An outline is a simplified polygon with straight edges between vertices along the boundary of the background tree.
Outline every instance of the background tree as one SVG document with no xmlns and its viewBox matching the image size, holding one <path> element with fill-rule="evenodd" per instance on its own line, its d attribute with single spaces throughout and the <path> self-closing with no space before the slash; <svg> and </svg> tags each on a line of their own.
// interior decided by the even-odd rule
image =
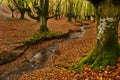
<svg viewBox="0 0 120 80">
<path fill-rule="evenodd" d="M 66 0 L 66 3 L 63 5 L 66 5 L 66 11 L 64 11 L 66 14 L 67 19 L 68 17 L 68 21 L 72 21 L 72 17 L 73 18 L 76 20 L 74 21 L 81 22 L 78 20 L 83 19 L 85 18 L 85 20 L 90 20 L 92 16 L 93 20 L 94 20 L 95 16 L 94 15 L 94 8 L 92 4 L 86 0 Z"/>
<path fill-rule="evenodd" d="M 76 64 L 68 68 L 71 70 L 73 70 L 73 69 L 79 72 L 82 71 L 83 71 L 83 65 L 86 64 L 90 65 L 91 68 L 96 71 L 103 69 L 108 65 L 116 65 L 117 61 L 117 58 L 120 53 L 119 51 L 118 40 L 118 24 L 120 19 L 119 14 L 120 16 L 120 7 L 119 3 L 120 4 L 119 0 L 89 0 L 94 6 L 96 9 L 97 23 L 96 27 L 97 25 L 97 35 L 96 44 L 89 54 L 81 60 Z"/>
<path fill-rule="evenodd" d="M 78 1 L 74 2 L 74 6 L 73 17 L 77 23 L 78 22 L 79 22 L 78 18 L 79 20 L 81 16 L 81 14 L 80 14 L 82 10 L 83 4 L 84 1 L 82 0 L 76 0 Z"/>
<path fill-rule="evenodd" d="M 8 6 L 10 9 L 12 13 L 12 17 L 14 17 L 14 13 L 16 9 L 15 5 L 14 5 L 12 0 L 8 0 Z"/>
<path fill-rule="evenodd" d="M 40 19 L 40 10 L 39 6 L 40 6 L 39 0 L 29 0 L 27 3 L 27 12 L 29 17 L 38 21 L 39 23 Z"/>
<path fill-rule="evenodd" d="M 85 15 L 85 20 L 90 20 L 92 15 L 95 13 L 93 13 L 94 11 L 92 9 L 92 4 L 90 2 L 86 1 L 85 6 L 84 17 Z"/>
<path fill-rule="evenodd" d="M 20 19 L 25 19 L 24 15 L 27 9 L 27 4 L 26 6 L 27 1 L 25 0 L 14 0 L 12 1 L 16 8 L 19 10 L 20 14 Z"/>
<path fill-rule="evenodd" d="M 61 9 L 61 1 L 63 0 L 58 0 L 57 3 L 55 11 L 55 19 L 60 19 Z"/>
<path fill-rule="evenodd" d="M 49 4 L 50 3 L 49 7 L 50 5 L 49 10 L 49 14 L 52 13 L 51 15 L 53 16 L 54 15 L 56 20 L 61 18 L 61 15 L 63 11 L 62 12 L 62 8 L 64 4 L 62 4 L 63 2 L 63 0 L 50 0 Z"/>
<path fill-rule="evenodd" d="M 36 18 L 39 22 L 40 20 L 40 30 L 38 31 L 43 32 L 49 31 L 48 26 L 47 28 L 47 23 L 48 19 L 55 17 L 55 15 L 49 16 L 49 0 L 33 0 L 30 6 L 29 2 L 28 4 L 27 2 L 28 10 L 27 10 L 29 17 L 30 15 L 30 17 L 35 19 Z M 35 17 L 35 15 L 36 15 L 36 16 Z"/>
<path fill-rule="evenodd" d="M 44 31 L 42 32 L 48 31 L 47 24 L 49 13 L 48 14 L 49 4 L 49 0 L 40 0 L 40 31 Z"/>
<path fill-rule="evenodd" d="M 74 4 L 73 0 L 66 0 L 66 17 L 68 18 L 68 22 L 71 22 L 72 21 L 72 17 L 73 15 L 72 16 L 73 12 L 74 6 L 73 8 Z"/>
<path fill-rule="evenodd" d="M 50 0 L 49 3 L 49 15 L 52 16 L 55 14 L 56 1 L 57 0 Z"/>
<path fill-rule="evenodd" d="M 3 0 L 0 0 L 0 4 L 1 4 Z"/>
</svg>

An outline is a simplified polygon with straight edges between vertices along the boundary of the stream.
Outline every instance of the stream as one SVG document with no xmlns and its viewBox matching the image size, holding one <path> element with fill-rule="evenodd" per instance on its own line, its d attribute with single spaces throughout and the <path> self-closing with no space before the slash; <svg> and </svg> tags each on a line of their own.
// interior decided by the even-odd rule
<svg viewBox="0 0 120 80">
<path fill-rule="evenodd" d="M 8 67 L 6 67 L 4 70 L 0 71 L 0 80 L 11 80 L 16 79 L 21 76 L 23 72 L 28 73 L 34 70 L 43 68 L 44 67 L 44 63 L 51 58 L 52 55 L 57 54 L 59 50 L 58 48 L 60 43 L 64 43 L 65 42 L 73 39 L 77 39 L 81 37 L 86 33 L 85 28 L 87 26 L 81 26 L 80 29 L 81 31 L 80 32 L 76 32 L 70 33 L 69 37 L 63 39 L 62 41 L 56 42 L 50 45 L 45 48 L 44 48 L 39 51 L 34 55 L 33 55 L 20 63 L 22 63 L 22 65 L 19 65 L 15 67 L 15 68 L 10 71 L 6 71 L 8 70 L 10 70 L 6 68 Z"/>
</svg>

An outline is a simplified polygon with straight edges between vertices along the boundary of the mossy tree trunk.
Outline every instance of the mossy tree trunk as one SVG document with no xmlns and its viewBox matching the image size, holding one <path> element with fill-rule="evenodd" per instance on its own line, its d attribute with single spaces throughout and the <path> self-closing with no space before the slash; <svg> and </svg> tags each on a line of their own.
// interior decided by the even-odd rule
<svg viewBox="0 0 120 80">
<path fill-rule="evenodd" d="M 68 68 L 71 70 L 73 70 L 73 69 L 79 72 L 83 71 L 83 65 L 86 64 L 90 65 L 91 68 L 96 71 L 104 69 L 107 65 L 116 65 L 117 61 L 118 54 L 119 50 L 118 43 L 118 31 L 119 15 L 119 10 L 120 6 L 118 5 L 113 4 L 112 0 L 104 0 L 100 2 L 99 2 L 97 6 L 96 5 L 97 10 L 96 8 L 97 14 L 97 33 L 96 44 L 89 54 L 81 60 L 76 64 Z"/>
<path fill-rule="evenodd" d="M 47 23 L 48 19 L 53 18 L 57 15 L 49 16 L 49 11 L 48 13 L 49 7 L 49 0 L 37 0 L 36 2 L 36 0 L 32 2 L 33 4 L 32 5 L 32 9 L 29 5 L 29 3 L 27 4 L 28 6 L 27 12 L 29 17 L 33 18 L 31 19 L 37 19 L 35 20 L 40 21 L 40 27 L 39 32 L 44 32 L 49 31 L 48 26 L 47 28 Z M 33 9 L 37 10 L 35 11 L 31 10 Z M 37 16 L 36 17 L 36 15 L 37 15 Z"/>
<path fill-rule="evenodd" d="M 40 32 L 43 32 L 48 31 L 47 25 L 48 17 L 48 12 L 49 4 L 49 0 L 41 0 L 40 3 L 41 10 L 40 17 Z"/>
<path fill-rule="evenodd" d="M 92 51 L 91 51 L 87 57 L 86 56 L 84 62 L 87 63 L 91 65 L 91 69 L 92 68 L 97 71 L 98 70 L 103 69 L 108 65 L 115 65 L 117 61 L 118 48 L 118 21 L 116 17 L 103 17 L 99 19 L 99 22 L 97 28 L 97 37 L 96 44 Z"/>
<path fill-rule="evenodd" d="M 47 24 L 47 19 L 43 16 L 41 16 L 40 19 L 40 32 L 44 32 L 48 31 Z"/>
<path fill-rule="evenodd" d="M 24 15 L 27 9 L 27 7 L 26 9 L 24 2 L 25 4 L 24 0 L 21 1 L 13 0 L 13 3 L 20 13 L 20 19 L 23 19 L 21 20 L 25 19 Z"/>
</svg>

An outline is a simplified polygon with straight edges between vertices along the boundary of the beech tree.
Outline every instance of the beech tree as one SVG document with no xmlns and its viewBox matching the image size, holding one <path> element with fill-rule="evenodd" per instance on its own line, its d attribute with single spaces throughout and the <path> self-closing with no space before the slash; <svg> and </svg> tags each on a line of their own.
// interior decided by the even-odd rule
<svg viewBox="0 0 120 80">
<path fill-rule="evenodd" d="M 63 0 L 58 0 L 57 3 L 55 11 L 55 16 L 56 14 L 55 19 L 57 19 L 55 20 L 60 19 L 61 7 L 61 1 Z"/>
<path fill-rule="evenodd" d="M 16 9 L 15 5 L 14 5 L 12 0 L 8 0 L 8 6 L 10 9 L 12 13 L 12 17 L 14 17 L 14 13 Z"/>
<path fill-rule="evenodd" d="M 73 8 L 74 4 L 73 0 L 66 0 L 67 4 L 66 2 L 66 13 L 67 11 L 66 15 L 68 19 L 68 22 L 71 22 L 72 20 L 73 15 L 73 11 L 74 7 Z"/>
<path fill-rule="evenodd" d="M 79 20 L 81 16 L 80 14 L 82 10 L 84 0 L 76 0 L 78 1 L 74 2 L 74 9 L 73 14 L 72 14 L 74 19 L 75 19 L 76 22 L 81 22 Z"/>
<path fill-rule="evenodd" d="M 20 19 L 25 19 L 24 15 L 27 9 L 26 2 L 25 0 L 14 0 L 10 1 L 13 2 L 13 3 L 18 10 L 19 10 L 20 14 Z"/>
<path fill-rule="evenodd" d="M 93 6 L 89 1 L 85 1 L 84 5 L 85 3 L 84 10 L 84 14 L 85 20 L 90 20 L 92 16 L 94 21 L 95 21 L 94 11 L 94 7 Z"/>
<path fill-rule="evenodd" d="M 120 55 L 118 41 L 118 25 L 120 17 L 120 1 L 118 0 L 89 0 L 94 6 L 96 10 L 97 23 L 96 27 L 97 25 L 97 32 L 96 43 L 94 47 L 88 55 L 81 60 L 76 64 L 74 65 L 69 67 L 70 70 L 75 70 L 79 72 L 83 71 L 84 67 L 83 65 L 86 64 L 90 65 L 91 68 L 96 71 L 104 69 L 107 65 L 116 65 L 118 56 Z"/>
<path fill-rule="evenodd" d="M 28 8 L 27 11 L 29 17 L 38 21 L 39 23 L 40 19 L 40 14 L 41 12 L 40 5 L 39 1 L 40 2 L 39 0 L 29 0 L 27 3 Z"/>
<path fill-rule="evenodd" d="M 41 7 L 40 11 L 41 9 L 40 14 L 40 31 L 44 31 L 42 32 L 47 31 L 48 31 L 47 24 L 48 18 L 48 14 L 49 4 L 49 0 L 40 0 L 40 9 Z"/>
<path fill-rule="evenodd" d="M 48 19 L 55 17 L 55 15 L 49 16 L 49 0 L 33 0 L 32 6 L 32 7 L 31 9 L 28 2 L 27 6 L 28 4 L 28 11 L 27 9 L 28 14 L 30 17 L 35 19 L 36 18 L 39 22 L 40 20 L 40 30 L 38 31 L 43 32 L 49 31 L 48 26 L 47 28 L 47 23 Z M 33 10 L 35 9 L 37 11 L 35 12 Z M 33 11 L 34 13 L 34 14 L 31 12 Z M 34 15 L 35 14 L 37 14 L 37 16 Z M 32 0 L 31 0 L 31 1 L 32 1 Z"/>
</svg>

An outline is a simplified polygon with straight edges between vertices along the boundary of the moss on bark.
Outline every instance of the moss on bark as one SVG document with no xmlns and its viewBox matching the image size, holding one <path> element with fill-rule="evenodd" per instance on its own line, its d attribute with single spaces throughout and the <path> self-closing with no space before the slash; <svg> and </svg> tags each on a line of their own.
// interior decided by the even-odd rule
<svg viewBox="0 0 120 80">
<path fill-rule="evenodd" d="M 103 70 L 106 66 L 110 65 L 109 66 L 113 65 L 112 66 L 116 65 L 117 61 L 117 52 L 116 51 L 118 50 L 113 50 L 109 48 L 107 50 L 106 47 L 102 47 L 105 48 L 102 52 L 99 52 L 99 50 L 100 48 L 96 46 L 97 47 L 94 47 L 92 51 L 85 57 L 77 63 L 73 65 L 68 68 L 70 71 L 74 70 L 78 72 L 83 72 L 84 70 L 84 64 L 85 64 L 89 65 L 92 70 L 96 71 Z"/>
<path fill-rule="evenodd" d="M 98 25 L 103 27 L 99 28 L 101 29 L 99 30 L 98 28 L 97 40 L 96 44 L 92 51 L 89 54 L 76 64 L 70 67 L 69 66 L 69 70 L 76 70 L 78 72 L 82 72 L 84 69 L 84 64 L 86 64 L 90 65 L 90 66 L 93 70 L 98 71 L 103 69 L 108 65 L 115 65 L 117 62 L 117 57 L 119 52 L 118 39 L 118 35 L 117 31 L 118 31 L 117 27 L 118 29 L 117 25 L 113 26 L 110 27 L 111 24 L 109 24 L 109 25 L 105 23 L 106 25 L 103 26 L 107 26 L 105 27 L 102 26 L 104 25 Z M 116 21 L 112 21 L 114 22 L 111 22 L 112 23 L 116 23 Z M 106 22 L 109 23 L 110 23 L 110 22 Z"/>
<path fill-rule="evenodd" d="M 120 49 L 118 45 L 118 32 L 119 12 L 120 12 L 119 8 L 120 6 L 117 5 L 117 7 L 110 1 L 112 0 L 106 0 L 105 2 L 105 0 L 101 2 L 97 5 L 96 9 L 97 13 L 97 38 L 96 42 L 97 41 L 95 46 L 88 55 L 81 60 L 77 63 L 73 65 L 68 68 L 70 71 L 74 70 L 78 72 L 82 72 L 84 69 L 84 64 L 86 64 L 90 65 L 90 69 L 91 68 L 95 71 L 103 70 L 106 66 L 111 65 L 116 65 L 117 61 L 117 58 L 119 54 L 120 56 L 119 50 L 120 52 Z"/>
<path fill-rule="evenodd" d="M 48 26 L 41 25 L 40 28 L 40 32 L 48 32 L 50 30 L 46 27 Z"/>
</svg>

